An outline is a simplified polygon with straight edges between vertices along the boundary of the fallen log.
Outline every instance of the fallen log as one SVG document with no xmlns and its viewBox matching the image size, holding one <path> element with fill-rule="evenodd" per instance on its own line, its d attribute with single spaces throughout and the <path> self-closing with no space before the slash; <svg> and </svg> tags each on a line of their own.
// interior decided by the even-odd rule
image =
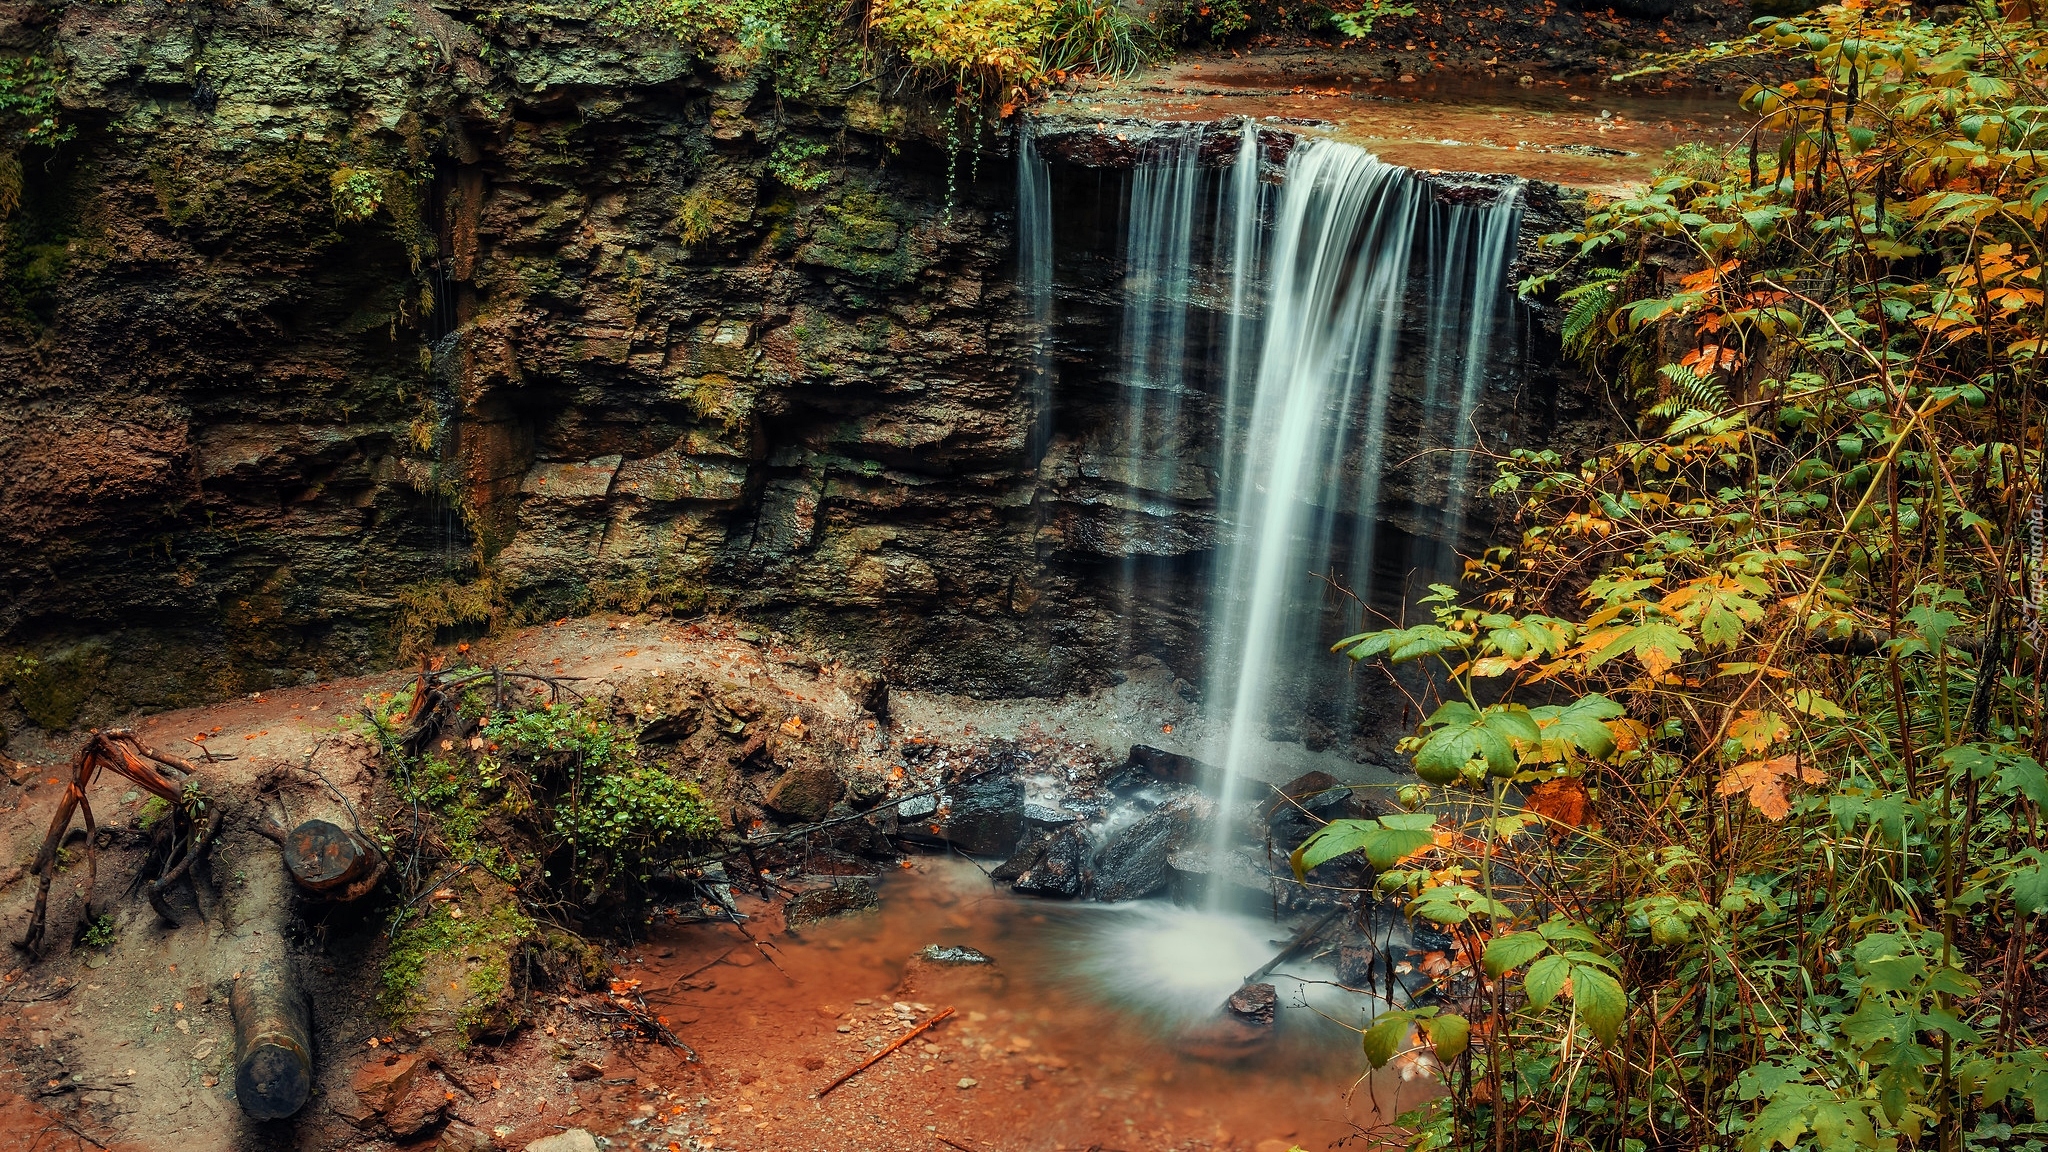
<svg viewBox="0 0 2048 1152">
<path fill-rule="evenodd" d="M 310 1097 L 312 1086 L 312 1050 L 308 1006 L 285 962 L 273 960 L 236 976 L 229 999 L 235 1026 L 236 1099 L 246 1114 L 258 1120 L 280 1119 L 297 1113 Z"/>
<path fill-rule="evenodd" d="M 907 1032 L 889 1045 L 875 1053 L 858 1066 L 840 1076 L 818 1092 L 814 1098 L 821 1098 L 932 1027 L 954 1014 L 956 1008 L 948 1006 Z"/>
</svg>

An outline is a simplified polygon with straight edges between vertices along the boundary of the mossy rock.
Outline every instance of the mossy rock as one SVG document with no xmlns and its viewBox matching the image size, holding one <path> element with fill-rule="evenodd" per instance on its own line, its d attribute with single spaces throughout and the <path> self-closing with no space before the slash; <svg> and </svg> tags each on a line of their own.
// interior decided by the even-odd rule
<svg viewBox="0 0 2048 1152">
<path fill-rule="evenodd" d="M 850 187 L 834 200 L 821 206 L 813 219 L 810 240 L 796 256 L 799 262 L 843 271 L 881 285 L 901 284 L 911 279 L 918 270 L 911 240 L 908 214 L 904 207 L 873 191 Z"/>
<path fill-rule="evenodd" d="M 454 1036 L 459 1047 L 477 1039 L 506 1036 L 525 1021 L 514 979 L 514 961 L 524 944 L 535 937 L 536 925 L 522 910 L 513 889 L 493 877 L 470 873 L 449 886 L 450 898 L 434 899 L 393 938 L 383 968 L 379 1004 L 395 1022 L 438 1036 Z"/>
</svg>

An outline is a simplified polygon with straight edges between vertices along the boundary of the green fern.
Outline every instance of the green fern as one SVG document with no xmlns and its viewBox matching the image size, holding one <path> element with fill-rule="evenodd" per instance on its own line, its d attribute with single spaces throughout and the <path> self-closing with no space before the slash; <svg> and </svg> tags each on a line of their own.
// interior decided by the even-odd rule
<svg viewBox="0 0 2048 1152">
<path fill-rule="evenodd" d="M 1613 272 L 1605 277 L 1582 284 L 1560 294 L 1559 302 L 1569 304 L 1561 329 L 1562 342 L 1569 352 L 1582 358 L 1592 350 L 1592 339 L 1597 333 L 1601 322 L 1612 310 L 1618 298 L 1617 288 L 1622 278 L 1620 272 Z"/>
<path fill-rule="evenodd" d="M 1711 376 L 1702 376 L 1687 364 L 1665 364 L 1657 370 L 1666 383 L 1659 390 L 1663 393 L 1644 412 L 1645 422 L 1676 418 L 1665 434 L 1669 435 L 1715 418 L 1731 405 L 1731 399 L 1724 386 Z"/>
</svg>

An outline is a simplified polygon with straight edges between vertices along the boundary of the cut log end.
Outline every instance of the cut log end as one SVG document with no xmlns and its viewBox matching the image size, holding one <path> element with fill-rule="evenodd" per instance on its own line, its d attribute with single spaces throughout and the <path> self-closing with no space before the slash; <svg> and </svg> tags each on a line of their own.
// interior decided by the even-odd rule
<svg viewBox="0 0 2048 1152">
<path fill-rule="evenodd" d="M 295 883 L 307 891 L 332 898 L 352 899 L 361 894 L 362 881 L 381 873 L 383 861 L 382 853 L 363 837 L 325 820 L 315 819 L 303 823 L 286 835 L 282 843 L 286 865 Z"/>
<path fill-rule="evenodd" d="M 236 979 L 230 997 L 236 1035 L 236 1097 L 244 1113 L 260 1120 L 280 1119 L 297 1113 L 310 1098 L 312 1087 L 312 1049 L 307 1005 L 284 963 L 270 962 Z"/>
</svg>

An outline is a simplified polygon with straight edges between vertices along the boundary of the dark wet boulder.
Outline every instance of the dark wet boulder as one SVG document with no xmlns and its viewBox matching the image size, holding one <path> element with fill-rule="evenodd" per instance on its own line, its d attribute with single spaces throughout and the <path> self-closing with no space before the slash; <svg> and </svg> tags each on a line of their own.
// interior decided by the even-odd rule
<svg viewBox="0 0 2048 1152">
<path fill-rule="evenodd" d="M 1098 901 L 1109 902 L 1136 899 L 1150 895 L 1166 887 L 1168 880 L 1167 856 L 1176 831 L 1176 821 L 1171 813 L 1162 809 L 1147 814 L 1115 831 L 1097 852 L 1094 861 L 1092 894 Z"/>
<path fill-rule="evenodd" d="M 1070 827 L 1052 835 L 1029 867 L 1019 874 L 1013 884 L 1014 890 L 1032 894 L 1072 898 L 1081 892 L 1085 881 L 1084 868 L 1088 853 L 1087 837 L 1079 828 Z"/>
<path fill-rule="evenodd" d="M 1015 776 L 997 773 L 948 790 L 933 819 L 939 837 L 970 854 L 1007 856 L 1015 849 L 1023 828 L 1024 786 Z"/>
<path fill-rule="evenodd" d="M 1331 775 L 1321 772 L 1309 772 L 1283 786 L 1260 807 L 1274 846 L 1284 851 L 1291 851 L 1323 825 L 1336 819 L 1357 817 L 1364 814 L 1364 807 L 1354 802 L 1352 791 Z"/>
<path fill-rule="evenodd" d="M 1123 765 L 1106 781 L 1112 789 L 1120 793 L 1128 793 L 1153 784 L 1164 783 L 1198 786 L 1213 775 L 1205 765 L 1191 757 L 1142 744 L 1132 746 Z"/>
<path fill-rule="evenodd" d="M 1013 882 L 1042 858 L 1057 832 L 1044 831 L 1034 834 L 1027 834 L 1013 853 L 990 873 L 991 879 L 1006 883 Z"/>
<path fill-rule="evenodd" d="M 909 960 L 896 990 L 896 995 L 911 996 L 949 997 L 964 993 L 999 991 L 1006 979 L 993 958 L 969 946 L 932 944 L 927 946 Z"/>
</svg>

